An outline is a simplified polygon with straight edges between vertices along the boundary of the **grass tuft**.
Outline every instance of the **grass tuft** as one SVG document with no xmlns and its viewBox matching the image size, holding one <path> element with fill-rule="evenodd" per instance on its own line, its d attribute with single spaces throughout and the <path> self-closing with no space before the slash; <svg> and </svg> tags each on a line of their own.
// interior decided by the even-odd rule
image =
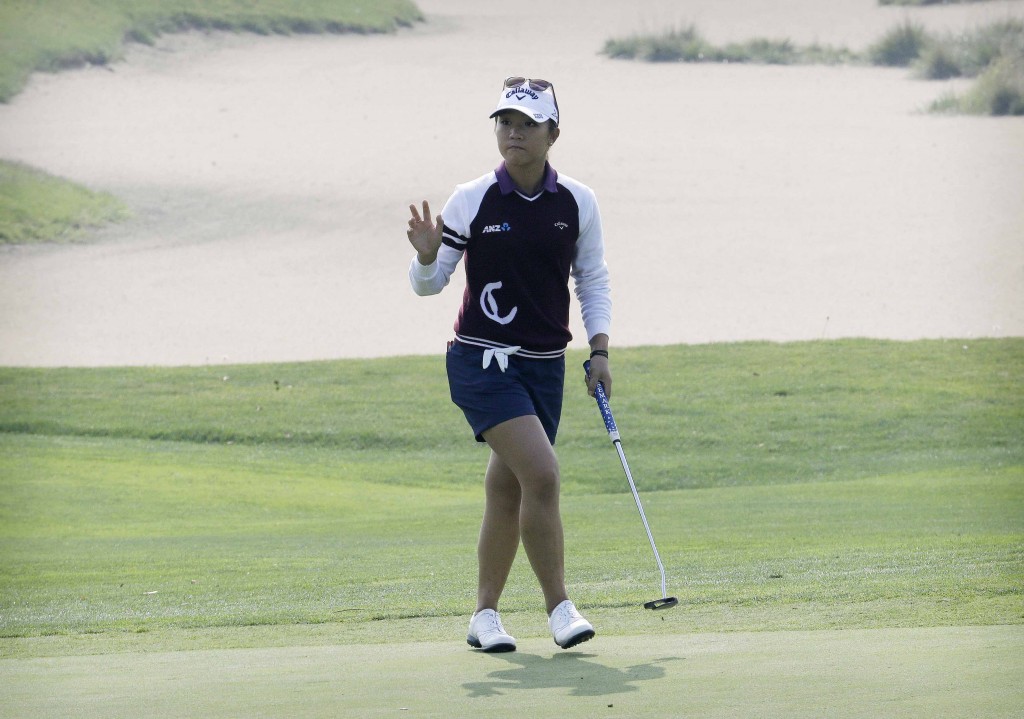
<svg viewBox="0 0 1024 719">
<path fill-rule="evenodd" d="M 923 79 L 940 80 L 959 77 L 979 78 L 976 84 L 963 98 L 948 93 L 933 104 L 932 110 L 938 112 L 959 112 L 995 115 L 1024 115 L 1024 21 L 1007 19 L 961 34 L 930 35 L 921 24 L 906 21 L 891 30 L 861 53 L 842 48 L 821 45 L 797 46 L 786 40 L 754 39 L 721 47 L 709 43 L 693 25 L 659 34 L 606 41 L 603 52 L 611 57 L 659 62 L 709 62 L 777 64 L 832 64 L 862 62 L 889 67 L 913 67 L 916 74 Z"/>
<path fill-rule="evenodd" d="M 693 62 L 703 60 L 707 44 L 694 25 L 683 28 L 674 28 L 663 34 L 653 35 L 637 35 L 622 39 L 608 39 L 602 51 L 611 58 L 637 59 L 655 62 L 684 61 Z"/>
<path fill-rule="evenodd" d="M 1024 116 L 1024 56 L 1002 58 L 985 71 L 970 90 L 961 97 L 953 99 L 950 104 L 952 108 L 968 113 L 998 116 Z"/>
<path fill-rule="evenodd" d="M 922 25 L 907 20 L 900 25 L 887 32 L 883 37 L 870 46 L 867 51 L 867 56 L 871 63 L 876 65 L 894 67 L 908 67 L 920 56 L 927 42 L 927 33 Z"/>
<path fill-rule="evenodd" d="M 1005 20 L 958 35 L 949 35 L 932 40 L 915 66 L 921 76 L 930 79 L 943 79 L 957 77 L 978 78 L 973 86 L 963 95 L 947 94 L 932 104 L 931 109 L 936 112 L 958 112 L 989 115 L 1024 115 L 1024 20 Z"/>
<path fill-rule="evenodd" d="M 623 39 L 611 39 L 606 42 L 602 52 L 612 58 L 635 59 L 653 62 L 706 62 L 778 64 L 784 65 L 815 62 L 831 64 L 849 60 L 850 54 L 846 51 L 828 46 L 816 45 L 805 47 L 796 46 L 788 39 L 757 38 L 741 43 L 734 43 L 721 47 L 713 45 L 704 38 L 693 24 L 684 28 L 675 28 L 662 34 L 638 35 Z"/>
</svg>

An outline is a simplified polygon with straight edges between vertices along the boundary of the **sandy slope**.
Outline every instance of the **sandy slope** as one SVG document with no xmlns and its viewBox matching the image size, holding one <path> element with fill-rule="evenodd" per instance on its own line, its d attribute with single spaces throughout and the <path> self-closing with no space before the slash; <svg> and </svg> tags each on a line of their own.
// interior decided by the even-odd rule
<svg viewBox="0 0 1024 719">
<path fill-rule="evenodd" d="M 17 159 L 125 197 L 137 218 L 76 247 L 10 248 L 0 250 L 0 365 L 198 364 L 426 353 L 443 350 L 461 293 L 455 286 L 438 298 L 415 298 L 407 284 L 406 206 L 425 197 L 439 209 L 454 185 L 498 164 L 488 115 L 504 75 L 522 73 L 556 80 L 564 130 L 551 159 L 558 170 L 591 184 L 601 200 L 615 291 L 615 343 L 630 344 L 864 336 L 896 338 L 1024 335 L 1024 120 L 935 116 L 918 111 L 952 85 L 911 80 L 907 71 L 861 68 L 656 65 L 611 60 L 597 53 L 608 37 L 693 22 L 716 43 L 762 35 L 862 47 L 908 16 L 939 30 L 969 27 L 994 17 L 1024 17 L 1023 0 L 912 10 L 876 7 L 874 0 L 703 0 L 634 2 L 422 0 L 429 23 L 394 36 L 271 38 L 188 35 L 133 49 L 124 64 L 35 78 L 28 89 L 0 112 L 0 157 Z"/>
</svg>

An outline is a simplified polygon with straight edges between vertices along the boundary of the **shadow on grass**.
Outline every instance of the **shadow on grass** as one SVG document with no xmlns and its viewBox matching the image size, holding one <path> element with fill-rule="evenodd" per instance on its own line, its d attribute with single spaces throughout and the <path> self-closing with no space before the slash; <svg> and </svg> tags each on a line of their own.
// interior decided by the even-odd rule
<svg viewBox="0 0 1024 719">
<path fill-rule="evenodd" d="M 638 691 L 637 683 L 663 678 L 666 670 L 658 664 L 681 659 L 677 657 L 664 658 L 622 669 L 608 667 L 590 660 L 598 655 L 578 653 L 559 654 L 549 657 L 515 652 L 491 655 L 496 659 L 505 660 L 514 667 L 488 673 L 489 681 L 469 682 L 462 685 L 470 698 L 501 695 L 511 691 L 525 689 L 570 689 L 570 696 L 596 696 L 620 694 Z"/>
</svg>

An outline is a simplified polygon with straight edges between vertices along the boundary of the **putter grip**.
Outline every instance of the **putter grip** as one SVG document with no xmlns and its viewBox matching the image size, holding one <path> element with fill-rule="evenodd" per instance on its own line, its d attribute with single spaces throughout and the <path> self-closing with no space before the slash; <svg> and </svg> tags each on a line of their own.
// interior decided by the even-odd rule
<svg viewBox="0 0 1024 719">
<path fill-rule="evenodd" d="M 619 434 L 617 428 L 604 387 L 603 383 L 599 381 L 595 390 L 595 399 L 605 424 L 607 432 L 613 441 L 619 439 Z M 588 380 L 590 376 L 590 360 L 584 361 L 584 367 Z"/>
</svg>

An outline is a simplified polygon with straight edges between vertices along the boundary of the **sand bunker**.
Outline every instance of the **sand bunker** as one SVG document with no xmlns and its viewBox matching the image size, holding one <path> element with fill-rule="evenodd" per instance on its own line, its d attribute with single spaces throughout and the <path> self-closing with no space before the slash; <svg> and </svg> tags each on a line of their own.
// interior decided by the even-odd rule
<svg viewBox="0 0 1024 719">
<path fill-rule="evenodd" d="M 909 15 L 935 29 L 954 29 L 1009 15 L 1024 18 L 1024 2 L 980 3 L 914 10 L 877 7 L 874 0 L 596 3 L 587 1 L 502 3 L 473 0 L 424 0 L 428 23 L 392 36 L 272 37 L 191 34 L 132 49 L 126 63 L 39 77 L 9 105 L 0 107 L 0 154 L 121 196 L 134 208 L 136 218 L 79 246 L 0 249 L 0 365 L 160 365 L 280 361 L 440 352 L 450 335 L 461 287 L 430 299 L 413 296 L 404 274 L 411 254 L 404 235 L 407 205 L 426 198 L 439 209 L 455 184 L 479 175 L 499 162 L 488 117 L 503 76 L 522 73 L 556 81 L 564 129 L 551 162 L 596 189 L 604 215 L 615 305 L 613 344 L 628 345 L 763 339 L 974 337 L 1024 335 L 1024 120 L 929 116 L 919 110 L 955 84 L 914 81 L 907 71 L 852 67 L 659 65 L 611 60 L 597 53 L 608 37 L 694 22 L 713 43 L 765 35 L 862 48 Z"/>
</svg>

